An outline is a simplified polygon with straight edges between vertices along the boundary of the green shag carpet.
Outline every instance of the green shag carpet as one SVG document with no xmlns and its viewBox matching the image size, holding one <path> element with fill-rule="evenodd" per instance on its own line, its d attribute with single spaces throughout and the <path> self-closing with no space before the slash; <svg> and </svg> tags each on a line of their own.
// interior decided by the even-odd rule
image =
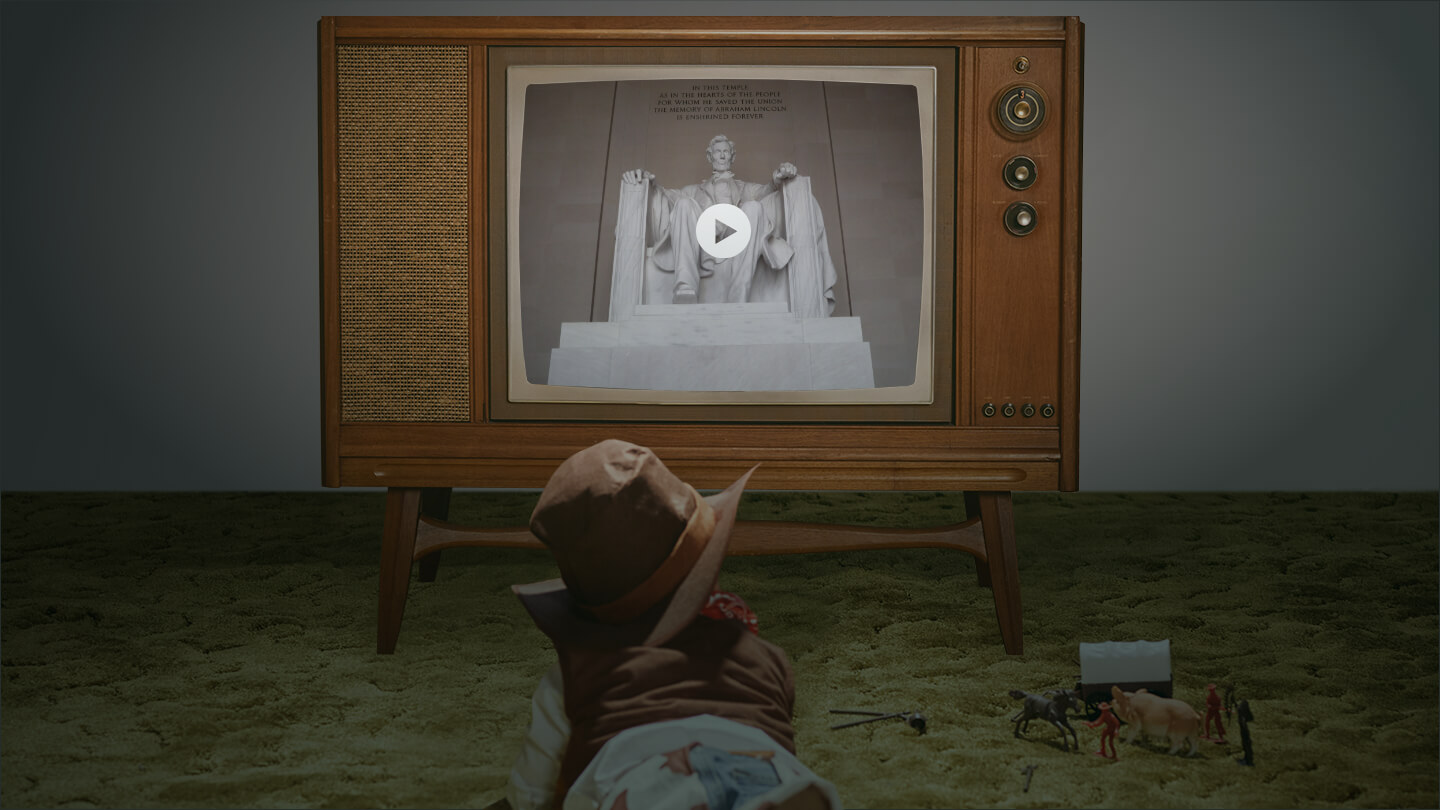
<svg viewBox="0 0 1440 810">
<path fill-rule="evenodd" d="M 757 609 L 763 635 L 787 649 L 796 669 L 798 753 L 856 808 L 1083 807 L 1435 807 L 1440 804 L 1440 638 L 1436 494 L 1080 494 L 1017 494 L 1014 507 L 1024 608 L 1025 655 L 1008 657 L 1001 646 L 990 592 L 977 586 L 973 558 L 950 550 L 903 550 L 729 559 L 721 582 Z M 468 548 L 445 551 L 437 583 L 414 583 L 396 654 L 375 654 L 375 619 L 382 494 L 5 494 L 0 549 L 0 670 L 0 803 L 7 807 L 484 807 L 499 798 L 528 720 L 528 696 L 554 656 L 508 587 L 556 575 L 546 553 Z M 1083 752 L 1066 754 L 1043 722 L 1015 740 L 1009 718 L 1020 709 L 1008 690 L 1043 691 L 1076 683 L 1079 642 L 1171 639 L 1176 695 L 1202 709 L 1205 684 L 1229 685 L 1252 706 L 1255 767 L 1241 767 L 1238 728 L 1230 721 L 1230 745 L 1204 743 L 1199 757 L 1168 756 L 1159 744 L 1121 745 L 1117 763 L 1093 756 L 1100 735 L 1076 723 Z M 906 526 L 939 526 L 964 519 L 959 494 L 751 493 L 741 518 Z M 536 495 L 456 493 L 451 520 L 470 525 L 524 525 Z M 829 708 L 921 711 L 929 718 L 927 735 L 893 721 L 833 731 Z M 1027 793 L 1021 769 L 1038 765 Z"/>
</svg>

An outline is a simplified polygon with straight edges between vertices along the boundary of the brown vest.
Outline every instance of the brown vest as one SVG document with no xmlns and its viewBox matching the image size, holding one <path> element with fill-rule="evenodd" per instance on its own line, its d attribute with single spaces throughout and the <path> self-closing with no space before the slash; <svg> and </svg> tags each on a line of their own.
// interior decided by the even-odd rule
<svg viewBox="0 0 1440 810">
<path fill-rule="evenodd" d="M 751 633 L 737 621 L 712 619 L 701 616 L 666 645 L 655 647 L 632 646 L 615 649 L 584 649 L 556 646 L 563 678 L 566 711 L 571 723 L 571 734 L 561 767 L 558 797 L 564 794 L 607 741 L 627 728 L 708 713 L 760 729 L 793 754 L 795 749 L 792 719 L 794 696 L 793 672 L 783 650 Z"/>
</svg>

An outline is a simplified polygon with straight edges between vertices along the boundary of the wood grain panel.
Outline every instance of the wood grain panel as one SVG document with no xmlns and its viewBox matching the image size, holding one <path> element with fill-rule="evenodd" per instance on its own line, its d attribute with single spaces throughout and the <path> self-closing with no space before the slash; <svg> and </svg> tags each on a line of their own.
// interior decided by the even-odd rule
<svg viewBox="0 0 1440 810">
<path fill-rule="evenodd" d="M 983 560 L 986 555 L 982 528 L 978 517 L 963 523 L 929 529 L 873 529 L 868 527 L 767 521 L 736 521 L 730 537 L 728 553 L 733 556 L 743 556 L 904 548 L 950 548 L 965 551 Z M 546 551 L 546 546 L 525 527 L 488 529 L 468 527 L 422 516 L 418 520 L 417 534 L 413 554 L 417 558 L 448 548 L 478 546 L 494 548 L 518 548 Z"/>
<path fill-rule="evenodd" d="M 1055 425 L 1058 418 L 1045 419 L 1038 410 L 1045 404 L 1059 405 L 1060 251 L 1062 226 L 1065 222 L 1061 202 L 1063 109 L 1062 76 L 1064 50 L 1056 47 L 976 48 L 975 148 L 974 291 L 969 308 L 974 337 L 972 421 L 976 425 L 1013 426 Z M 1039 130 L 1022 139 L 1006 134 L 993 112 L 1001 94 L 1020 83 L 1037 87 L 1046 101 L 1046 118 Z M 1009 158 L 1020 155 L 1029 156 L 1037 164 L 1036 182 L 1020 192 L 1005 185 L 1001 171 Z M 1036 228 L 1026 236 L 1016 237 L 1003 227 L 1006 208 L 1017 201 L 1029 202 L 1036 210 Z M 988 402 L 999 408 L 1010 402 L 1017 410 L 1013 417 L 984 416 L 980 409 Z M 1022 55 L 1030 60 L 1030 70 L 1019 75 L 1012 65 Z M 1028 419 L 1019 410 L 1029 402 L 1038 412 Z"/>
<path fill-rule="evenodd" d="M 320 252 L 321 332 L 322 482 L 324 486 L 339 486 L 339 469 L 341 408 L 340 385 L 339 245 L 338 157 L 337 108 L 338 82 L 333 17 L 321 20 L 318 30 L 319 122 L 319 164 L 321 200 L 321 248 Z"/>
<path fill-rule="evenodd" d="M 873 17 L 833 16 L 783 17 L 715 16 L 659 17 L 493 17 L 480 19 L 459 17 L 378 17 L 356 16 L 336 18 L 337 36 L 346 41 L 426 42 L 509 44 L 596 44 L 619 45 L 651 42 L 660 34 L 668 43 L 681 45 L 727 43 L 778 45 L 872 45 L 876 44 L 943 45 L 972 41 L 1059 40 L 1065 37 L 1064 17 Z"/>
<path fill-rule="evenodd" d="M 1081 221 L 1082 199 L 1084 72 L 1083 67 L 1084 27 L 1077 17 L 1066 18 L 1066 41 L 1064 79 L 1064 140 L 1062 205 L 1065 219 L 1062 229 L 1063 303 L 1061 327 L 1061 402 L 1060 423 L 1062 440 L 1061 489 L 1067 491 L 1078 490 L 1079 426 L 1080 392 L 1079 388 L 1081 316 Z"/>
<path fill-rule="evenodd" d="M 956 423 L 961 426 L 973 425 L 975 421 L 974 394 L 974 326 L 969 307 L 975 296 L 974 222 L 975 214 L 975 148 L 972 135 L 977 113 L 975 102 L 975 47 L 967 46 L 959 50 L 957 81 L 960 101 L 956 109 L 959 136 L 955 144 L 955 165 L 957 174 L 954 266 L 956 282 L 953 296 L 956 327 L 957 363 L 954 383 L 956 391 Z"/>
<path fill-rule="evenodd" d="M 802 462 L 778 460 L 763 462 L 750 483 L 752 489 L 864 491 L 980 491 L 1053 490 L 1059 484 L 1054 461 L 1005 463 L 961 462 Z M 341 485 L 376 487 L 423 487 L 542 488 L 558 465 L 555 460 L 543 458 L 494 459 L 463 459 L 344 457 L 341 462 Z M 680 477 L 700 489 L 722 489 L 754 466 L 753 462 L 672 459 L 665 464 Z"/>
<path fill-rule="evenodd" d="M 487 193 L 489 178 L 487 127 L 477 124 L 488 119 L 489 112 L 486 80 L 487 62 L 487 47 L 471 46 L 469 54 L 469 106 L 471 117 L 468 164 L 470 168 L 469 189 L 470 218 L 469 283 L 470 342 L 471 388 L 471 414 L 473 423 L 488 420 L 487 386 L 482 382 L 488 379 L 488 344 L 484 327 L 487 309 L 488 256 L 485 247 L 486 233 L 483 225 L 488 220 Z"/>
<path fill-rule="evenodd" d="M 834 461 L 852 458 L 871 460 L 941 460 L 959 457 L 992 460 L 1056 458 L 1060 447 L 1056 429 L 1021 429 L 975 428 L 963 430 L 914 426 L 849 426 L 843 430 L 821 426 L 725 426 L 613 424 L 520 425 L 506 424 L 475 426 L 365 424 L 344 426 L 340 432 L 343 455 L 368 456 L 433 456 L 439 458 L 494 457 L 499 458 L 549 458 L 558 461 L 587 446 L 609 438 L 619 438 L 656 449 L 665 448 L 664 458 L 725 458 L 743 460 L 795 458 Z"/>
</svg>

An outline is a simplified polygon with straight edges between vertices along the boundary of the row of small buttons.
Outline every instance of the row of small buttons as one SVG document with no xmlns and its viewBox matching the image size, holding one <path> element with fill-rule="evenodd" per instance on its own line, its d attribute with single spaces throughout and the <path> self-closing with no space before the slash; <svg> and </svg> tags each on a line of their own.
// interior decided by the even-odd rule
<svg viewBox="0 0 1440 810">
<path fill-rule="evenodd" d="M 1014 417 L 1017 409 L 1013 403 L 1005 403 L 997 411 L 1006 418 Z M 1046 419 L 1054 418 L 1055 408 L 1051 403 L 1045 403 L 1039 409 L 1039 414 Z M 1029 418 L 1036 416 L 1037 408 L 1031 403 L 1026 403 L 1019 409 L 1022 416 Z M 996 416 L 997 408 L 994 403 L 986 403 L 982 409 L 983 415 L 988 418 Z"/>
</svg>

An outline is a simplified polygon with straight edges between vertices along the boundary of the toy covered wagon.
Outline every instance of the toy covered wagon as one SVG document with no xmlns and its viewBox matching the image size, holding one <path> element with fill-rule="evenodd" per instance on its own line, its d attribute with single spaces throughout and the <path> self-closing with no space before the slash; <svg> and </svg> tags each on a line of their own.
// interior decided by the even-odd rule
<svg viewBox="0 0 1440 810">
<path fill-rule="evenodd" d="M 1099 716 L 1099 703 L 1111 700 L 1111 686 L 1119 686 L 1122 691 L 1132 692 L 1145 687 L 1150 693 L 1166 697 L 1173 697 L 1173 681 L 1170 656 L 1170 643 L 1168 639 L 1154 642 L 1147 641 L 1086 643 L 1079 643 L 1079 653 L 1081 672 L 1077 689 L 1094 718 Z"/>
</svg>

